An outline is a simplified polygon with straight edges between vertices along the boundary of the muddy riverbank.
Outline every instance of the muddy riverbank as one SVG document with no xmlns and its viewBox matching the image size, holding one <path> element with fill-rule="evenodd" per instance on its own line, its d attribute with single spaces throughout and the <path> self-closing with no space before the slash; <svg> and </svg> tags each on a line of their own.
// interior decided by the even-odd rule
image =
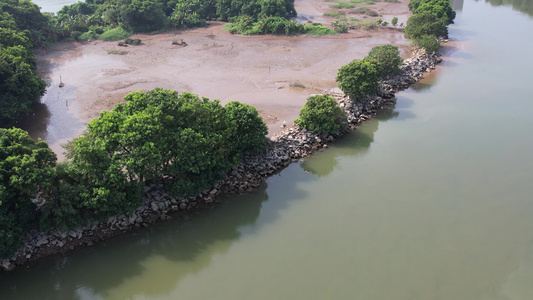
<svg viewBox="0 0 533 300">
<path fill-rule="evenodd" d="M 235 100 L 255 106 L 269 127 L 270 135 L 280 132 L 280 125 L 291 122 L 298 117 L 299 111 L 310 95 L 330 91 L 336 87 L 335 77 L 339 68 L 352 60 L 364 58 L 374 46 L 389 44 L 399 47 L 403 59 L 411 56 L 409 44 L 398 27 L 381 27 L 371 30 L 351 30 L 345 34 L 322 36 L 251 36 L 233 35 L 223 30 L 224 23 L 212 22 L 205 28 L 169 32 L 153 35 L 139 34 L 132 36 L 142 40 L 142 46 L 118 47 L 117 42 L 95 41 L 60 43 L 37 51 L 38 68 L 49 86 L 41 104 L 36 107 L 36 114 L 31 116 L 20 125 L 35 138 L 39 137 L 48 142 L 53 151 L 62 159 L 62 144 L 79 135 L 90 120 L 98 116 L 101 111 L 110 109 L 128 93 L 139 90 L 147 91 L 157 87 L 192 93 L 212 99 L 219 99 L 223 104 Z M 310 22 L 320 22 L 327 25 L 336 19 L 323 13 L 339 11 L 330 7 L 331 3 L 320 0 L 302 0 L 294 2 L 299 16 Z M 401 0 L 397 2 L 377 2 L 369 7 L 388 22 L 396 15 L 401 23 L 405 23 L 410 13 L 407 7 L 408 0 Z M 347 17 L 353 16 L 363 23 L 378 18 L 364 14 L 350 14 L 346 9 Z M 182 40 L 188 43 L 186 47 L 172 43 Z M 64 83 L 64 87 L 59 87 L 60 81 Z"/>
<path fill-rule="evenodd" d="M 300 128 L 295 124 L 270 138 L 267 150 L 260 154 L 246 157 L 240 165 L 229 171 L 226 179 L 220 182 L 212 188 L 192 197 L 182 198 L 173 197 L 166 193 L 164 180 L 147 186 L 142 201 L 142 205 L 131 213 L 112 217 L 106 220 L 68 231 L 53 230 L 45 233 L 34 230 L 28 233 L 23 245 L 12 258 L 1 261 L 0 266 L 2 270 L 11 270 L 17 266 L 25 265 L 48 256 L 62 254 L 82 246 L 90 246 L 99 241 L 157 222 L 166 220 L 180 214 L 185 214 L 189 211 L 213 205 L 219 195 L 248 192 L 264 183 L 267 178 L 289 165 L 292 161 L 297 161 L 327 146 L 362 122 L 369 119 L 381 109 L 394 103 L 394 95 L 396 91 L 404 89 L 421 79 L 424 73 L 430 72 L 441 60 L 440 56 L 423 54 L 405 61 L 400 74 L 381 82 L 378 95 L 367 99 L 354 101 L 341 94 L 333 94 L 347 114 L 350 128 L 335 134 L 318 135 Z"/>
</svg>

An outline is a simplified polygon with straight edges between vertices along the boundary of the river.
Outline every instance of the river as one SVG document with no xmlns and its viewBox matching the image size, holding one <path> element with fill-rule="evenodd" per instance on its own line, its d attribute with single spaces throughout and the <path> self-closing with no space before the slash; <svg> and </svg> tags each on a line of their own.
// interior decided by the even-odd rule
<svg viewBox="0 0 533 300">
<path fill-rule="evenodd" d="M 459 10 L 455 24 L 450 27 L 451 46 L 443 47 L 445 60 L 437 71 L 407 91 L 398 94 L 396 107 L 385 111 L 336 144 L 301 163 L 294 163 L 253 193 L 226 198 L 213 209 L 196 213 L 185 219 L 178 218 L 74 252 L 62 258 L 50 259 L 0 275 L 0 299 L 403 299 L 407 300 L 460 299 L 506 300 L 533 299 L 533 137 L 529 130 L 533 127 L 530 74 L 533 67 L 530 52 L 533 47 L 533 17 L 507 6 L 495 6 L 483 1 L 465 0 L 454 7 Z"/>
</svg>

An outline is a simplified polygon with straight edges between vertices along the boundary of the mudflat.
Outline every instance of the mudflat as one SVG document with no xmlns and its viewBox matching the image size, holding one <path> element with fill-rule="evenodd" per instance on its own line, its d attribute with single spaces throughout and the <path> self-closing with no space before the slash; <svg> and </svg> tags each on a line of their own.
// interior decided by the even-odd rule
<svg viewBox="0 0 533 300">
<path fill-rule="evenodd" d="M 62 83 L 72 91 L 74 100 L 69 104 L 67 113 L 72 115 L 79 123 L 77 133 L 81 133 L 87 123 L 102 111 L 110 109 L 117 103 L 124 102 L 123 97 L 128 93 L 139 90 L 147 91 L 157 87 L 192 93 L 215 100 L 219 99 L 222 104 L 235 100 L 255 106 L 269 127 L 269 134 L 279 133 L 281 124 L 291 124 L 310 95 L 328 92 L 337 87 L 335 80 L 338 69 L 347 62 L 365 57 L 373 46 L 389 44 L 399 47 L 404 58 L 410 56 L 409 43 L 398 28 L 382 27 L 371 30 L 352 30 L 344 34 L 321 36 L 302 35 L 298 36 L 243 36 L 223 31 L 223 22 L 210 22 L 208 27 L 190 30 L 177 30 L 154 35 L 138 34 L 131 36 L 142 40 L 142 45 L 136 46 L 120 47 L 117 42 L 99 41 L 60 43 L 36 52 L 36 56 L 43 75 L 51 87 Z M 295 0 L 299 20 L 318 22 L 327 25 L 336 20 L 332 17 L 323 16 L 325 12 L 339 11 L 329 6 L 334 3 L 321 0 Z M 407 7 L 408 0 L 400 0 L 396 2 L 379 2 L 366 6 L 378 13 L 384 21 L 390 22 L 395 15 L 401 23 L 405 24 L 410 13 Z M 65 136 L 49 142 L 56 153 L 61 152 L 59 144 L 75 136 Z M 360 14 L 351 14 L 349 9 L 344 12 L 360 21 L 374 20 L 378 18 Z M 55 126 L 72 126 L 68 124 L 58 124 Z M 187 45 L 179 45 L 183 40 Z"/>
</svg>

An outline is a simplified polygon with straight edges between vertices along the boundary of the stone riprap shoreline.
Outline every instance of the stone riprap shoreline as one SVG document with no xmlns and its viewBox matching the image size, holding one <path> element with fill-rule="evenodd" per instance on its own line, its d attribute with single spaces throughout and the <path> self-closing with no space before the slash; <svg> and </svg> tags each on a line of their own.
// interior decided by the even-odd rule
<svg viewBox="0 0 533 300">
<path fill-rule="evenodd" d="M 173 197 L 164 191 L 164 180 L 147 186 L 142 199 L 142 205 L 131 213 L 107 218 L 106 220 L 68 231 L 54 230 L 47 232 L 32 230 L 28 233 L 21 248 L 11 258 L 0 261 L 0 269 L 6 271 L 12 270 L 17 266 L 25 265 L 48 256 L 62 254 L 82 246 L 90 246 L 99 241 L 139 228 L 145 227 L 152 223 L 169 219 L 170 215 L 212 205 L 218 195 L 248 192 L 261 185 L 271 175 L 283 169 L 291 163 L 311 154 L 333 142 L 348 132 L 354 129 L 356 125 L 371 118 L 381 109 L 394 103 L 394 96 L 397 91 L 405 89 L 422 78 L 424 73 L 432 71 L 441 60 L 438 54 L 417 54 L 412 58 L 405 60 L 400 73 L 392 77 L 382 81 L 377 95 L 360 101 L 355 102 L 340 93 L 329 93 L 338 100 L 340 107 L 346 111 L 350 127 L 335 134 L 316 134 L 293 125 L 268 140 L 268 148 L 260 154 L 245 157 L 240 165 L 229 171 L 226 179 L 196 196 L 184 198 Z"/>
</svg>

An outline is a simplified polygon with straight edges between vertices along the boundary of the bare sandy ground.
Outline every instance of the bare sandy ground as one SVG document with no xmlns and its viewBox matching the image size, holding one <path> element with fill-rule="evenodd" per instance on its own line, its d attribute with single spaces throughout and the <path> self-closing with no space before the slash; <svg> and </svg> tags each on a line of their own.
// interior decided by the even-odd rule
<svg viewBox="0 0 533 300">
<path fill-rule="evenodd" d="M 251 36 L 233 35 L 221 29 L 224 23 L 214 22 L 205 28 L 150 35 L 139 34 L 132 37 L 141 39 L 143 44 L 139 46 L 119 47 L 116 42 L 101 41 L 62 43 L 37 52 L 37 58 L 51 87 L 59 85 L 60 77 L 67 88 L 72 90 L 74 100 L 64 113 L 72 114 L 80 125 L 73 125 L 65 120 L 51 126 L 78 126 L 77 134 L 82 131 L 86 123 L 98 116 L 101 111 L 110 109 L 117 103 L 122 102 L 125 95 L 133 91 L 141 90 L 146 91 L 158 87 L 197 94 L 212 99 L 219 99 L 224 104 L 232 100 L 240 101 L 255 106 L 269 127 L 270 134 L 278 132 L 283 123 L 291 124 L 310 95 L 327 92 L 337 87 L 335 79 L 339 67 L 351 61 L 365 57 L 373 46 L 391 44 L 399 47 L 404 57 L 410 56 L 409 43 L 398 29 L 385 28 L 369 31 L 351 31 L 346 34 L 323 36 Z M 296 0 L 295 4 L 300 17 L 328 25 L 335 19 L 323 16 L 324 12 L 335 11 L 329 7 L 334 3 L 321 0 Z M 377 2 L 369 7 L 381 14 L 383 19 L 389 22 L 396 15 L 400 23 L 405 23 L 410 14 L 407 7 L 408 0 L 399 0 L 399 2 Z M 50 142 L 56 153 L 60 152 L 59 144 L 76 136 L 66 136 Z M 362 21 L 374 19 L 364 15 L 352 15 Z M 189 46 L 172 45 L 173 41 L 184 40 Z M 110 51 L 127 51 L 124 55 L 108 54 Z"/>
</svg>

